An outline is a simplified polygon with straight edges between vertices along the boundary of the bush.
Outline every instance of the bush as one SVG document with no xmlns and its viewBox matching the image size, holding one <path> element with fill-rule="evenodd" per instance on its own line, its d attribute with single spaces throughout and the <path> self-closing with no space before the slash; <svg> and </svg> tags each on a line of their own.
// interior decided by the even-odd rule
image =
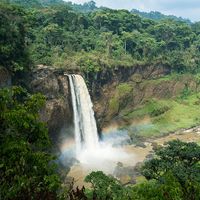
<svg viewBox="0 0 200 200">
<path fill-rule="evenodd" d="M 59 176 L 55 172 L 56 166 L 54 162 L 55 157 L 48 153 L 48 149 L 50 146 L 50 142 L 47 130 L 46 125 L 40 121 L 38 111 L 44 105 L 45 99 L 41 94 L 29 95 L 26 91 L 19 87 L 14 87 L 11 89 L 4 89 L 0 90 L 0 134 L 0 158 L 1 156 L 0 165 L 0 198 L 3 199 L 52 199 L 56 199 L 58 190 L 61 188 Z"/>
<path fill-rule="evenodd" d="M 155 117 L 165 113 L 166 112 L 171 108 L 165 103 L 161 101 L 151 100 L 147 103 L 148 110 L 151 117 Z"/>
</svg>

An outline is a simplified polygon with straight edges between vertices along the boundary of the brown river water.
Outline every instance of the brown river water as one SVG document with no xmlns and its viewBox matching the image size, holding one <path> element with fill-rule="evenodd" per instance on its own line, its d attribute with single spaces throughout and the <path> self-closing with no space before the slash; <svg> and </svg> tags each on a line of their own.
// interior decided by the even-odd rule
<svg viewBox="0 0 200 200">
<path fill-rule="evenodd" d="M 88 153 L 88 157 L 91 158 L 86 161 L 88 162 L 78 163 L 72 166 L 68 174 L 68 177 L 74 177 L 75 188 L 77 186 L 81 187 L 83 186 L 88 187 L 90 186 L 83 181 L 86 175 L 93 171 L 102 171 L 107 174 L 113 174 L 115 168 L 119 162 L 122 163 L 124 167 L 134 167 L 138 163 L 144 161 L 147 155 L 149 155 L 152 151 L 152 143 L 157 143 L 158 145 L 162 145 L 166 142 L 177 139 L 187 142 L 200 142 L 200 128 L 196 128 L 192 129 L 184 130 L 162 137 L 153 139 L 149 139 L 148 142 L 145 142 L 145 147 L 139 147 L 132 145 L 127 144 L 127 145 L 106 148 L 93 156 Z"/>
</svg>

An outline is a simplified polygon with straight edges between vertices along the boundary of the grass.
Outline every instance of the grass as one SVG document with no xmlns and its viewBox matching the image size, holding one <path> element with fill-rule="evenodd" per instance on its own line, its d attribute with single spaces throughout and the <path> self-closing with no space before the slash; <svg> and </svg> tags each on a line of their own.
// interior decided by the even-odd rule
<svg viewBox="0 0 200 200">
<path fill-rule="evenodd" d="M 136 183 L 139 184 L 143 183 L 147 181 L 145 177 L 143 176 L 137 176 L 136 179 Z"/>
<path fill-rule="evenodd" d="M 152 116 L 158 116 L 168 111 L 172 106 L 172 104 L 167 101 L 163 100 L 159 100 L 151 99 L 144 105 L 131 112 L 127 110 L 122 111 L 122 114 L 126 120 L 131 119 L 137 118 L 142 118 L 147 115 Z"/>
<path fill-rule="evenodd" d="M 109 105 L 109 113 L 112 114 L 117 114 L 119 109 L 119 102 L 118 98 L 114 97 L 110 100 Z"/>
<path fill-rule="evenodd" d="M 121 106 L 129 100 L 130 95 L 132 92 L 133 88 L 131 84 L 126 83 L 123 83 L 119 84 L 116 88 L 114 96 L 110 99 L 109 104 L 109 108 L 108 106 L 109 112 L 109 114 L 114 115 L 118 114 L 120 106 Z"/>
<path fill-rule="evenodd" d="M 146 99 L 144 104 L 136 108 L 133 106 L 132 102 L 134 90 L 135 85 L 131 82 L 127 83 L 122 83 L 117 86 L 113 95 L 109 102 L 108 112 L 110 116 L 119 116 L 122 120 L 130 133 L 130 135 L 132 134 L 134 138 L 138 136 L 145 137 L 163 136 L 175 131 L 182 129 L 189 128 L 200 124 L 200 93 L 196 93 L 188 87 L 185 87 L 182 92 L 180 92 L 178 97 L 169 98 L 163 99 Z M 170 74 L 170 75 L 154 79 L 144 81 L 139 85 L 146 84 L 159 84 L 166 81 L 174 80 L 178 80 L 185 81 L 196 78 L 189 74 L 184 75 Z M 135 125 L 132 125 L 134 121 Z M 150 120 L 143 120 L 148 119 Z M 200 75 L 197 76 L 200 77 Z"/>
<path fill-rule="evenodd" d="M 200 124 L 200 111 L 199 104 L 200 100 L 199 98 L 200 94 L 194 94 L 189 96 L 185 99 L 181 99 L 179 98 L 175 100 L 159 100 L 148 103 L 141 107 L 133 111 L 125 114 L 124 118 L 129 120 L 129 121 L 140 118 L 141 119 L 147 116 L 151 119 L 147 124 L 142 124 L 134 125 L 132 129 L 134 133 L 143 137 L 160 136 L 165 135 L 169 133 L 180 129 L 189 128 Z M 166 106 L 167 104 L 167 109 L 162 109 Z"/>
<path fill-rule="evenodd" d="M 127 83 L 122 83 L 118 85 L 116 89 L 117 91 L 118 96 L 121 97 L 127 96 L 132 90 L 133 89 L 131 85 Z"/>
</svg>

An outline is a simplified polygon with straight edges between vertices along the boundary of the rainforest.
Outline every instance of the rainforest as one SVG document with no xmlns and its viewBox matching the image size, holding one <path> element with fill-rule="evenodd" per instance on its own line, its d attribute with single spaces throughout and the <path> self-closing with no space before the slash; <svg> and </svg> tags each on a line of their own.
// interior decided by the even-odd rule
<svg viewBox="0 0 200 200">
<path fill-rule="evenodd" d="M 113 9 L 97 5 L 94 1 L 78 4 L 61 0 L 0 0 L 0 199 L 9 200 L 124 200 L 200 200 L 200 17 L 198 22 L 172 15 L 165 15 L 159 12 L 142 12 L 133 8 L 129 10 L 121 9 Z"/>
</svg>

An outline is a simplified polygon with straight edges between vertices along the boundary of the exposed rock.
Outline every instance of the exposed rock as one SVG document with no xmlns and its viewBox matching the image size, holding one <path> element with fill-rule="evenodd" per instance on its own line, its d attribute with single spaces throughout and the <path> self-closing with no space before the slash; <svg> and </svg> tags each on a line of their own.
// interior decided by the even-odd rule
<svg viewBox="0 0 200 200">
<path fill-rule="evenodd" d="M 140 169 L 142 165 L 142 163 L 138 163 L 134 166 L 132 166 L 124 167 L 122 163 L 120 162 L 118 162 L 116 167 L 114 171 L 114 176 L 120 180 L 120 181 L 123 185 L 134 184 L 136 183 L 136 177 L 141 175 L 140 173 Z"/>
<path fill-rule="evenodd" d="M 148 160 L 154 159 L 153 158 L 153 154 L 148 154 L 145 159 Z"/>
<path fill-rule="evenodd" d="M 137 142 L 136 145 L 136 147 L 146 148 L 146 145 L 142 142 Z"/>
<path fill-rule="evenodd" d="M 126 185 L 131 183 L 129 182 L 134 182 L 130 180 L 132 180 L 130 176 L 126 175 L 122 175 L 124 176 L 120 177 L 120 180 L 121 184 Z M 135 181 L 135 183 L 136 183 L 136 182 Z"/>
<path fill-rule="evenodd" d="M 135 171 L 139 173 L 140 173 L 141 169 L 143 165 L 143 163 L 142 162 L 138 162 L 138 164 L 137 162 L 134 168 Z"/>
<path fill-rule="evenodd" d="M 53 138 L 54 140 L 58 137 L 56 136 L 61 130 L 62 129 L 66 128 L 71 124 L 67 124 L 71 122 L 71 114 L 69 109 L 68 102 L 63 98 L 57 98 L 59 99 L 54 98 L 56 99 L 47 100 L 47 101 L 44 108 L 42 109 L 41 113 L 41 117 L 42 121 L 47 122 L 48 128 L 49 128 L 49 132 Z"/>
<path fill-rule="evenodd" d="M 155 98 L 159 99 L 172 98 L 180 95 L 183 90 L 186 87 L 193 91 L 198 91 L 199 86 L 195 81 L 193 77 L 189 75 L 181 76 L 176 79 L 158 79 L 161 77 L 170 74 L 171 70 L 168 66 L 159 66 L 146 65 L 142 66 L 137 66 L 128 68 L 122 67 L 117 67 L 114 69 L 104 69 L 96 74 L 86 74 L 87 79 L 91 96 L 94 103 L 94 109 L 96 116 L 99 131 L 100 129 L 112 121 L 120 119 L 119 113 L 124 109 L 131 109 L 136 108 L 148 101 L 150 99 Z M 31 91 L 43 93 L 47 98 L 47 103 L 41 115 L 42 119 L 47 122 L 51 134 L 54 135 L 63 129 L 71 125 L 72 123 L 72 110 L 68 79 L 64 74 L 54 68 L 40 65 L 35 68 L 31 74 L 32 76 L 30 83 Z M 119 99 L 116 96 L 116 89 L 118 85 L 125 82 L 127 83 L 132 87 L 130 92 L 129 92 L 122 97 L 118 93 Z"/>
<path fill-rule="evenodd" d="M 39 92 L 45 95 L 46 97 L 46 104 L 42 110 L 41 111 L 41 118 L 44 122 L 48 122 L 47 123 L 49 130 L 50 135 L 54 142 L 57 142 L 59 132 L 62 130 L 66 129 L 72 125 L 72 115 L 73 115 L 70 97 L 69 88 L 68 77 L 51 67 L 41 65 L 36 67 L 36 68 L 32 70 L 30 81 L 30 89 L 34 92 Z"/>
<path fill-rule="evenodd" d="M 94 91 L 92 92 L 95 105 L 94 107 L 97 114 L 97 118 L 100 125 L 102 127 L 106 126 L 111 121 L 115 121 L 119 119 L 121 111 L 125 109 L 131 109 L 136 108 L 153 98 L 158 99 L 163 99 L 174 98 L 181 95 L 186 87 L 188 89 L 191 91 L 197 92 L 199 88 L 197 83 L 193 75 L 182 75 L 175 77 L 171 77 L 168 79 L 163 76 L 170 74 L 170 69 L 166 67 L 160 67 L 147 66 L 145 67 L 139 66 L 132 69 L 117 69 L 112 73 L 108 76 L 104 77 L 99 76 L 96 81 Z M 132 89 L 130 93 L 126 94 L 122 97 L 121 96 L 117 97 L 117 86 L 125 82 L 130 85 Z M 98 96 L 95 91 L 98 90 Z M 103 80 L 101 83 L 101 77 Z M 196 102 L 197 105 L 200 102 Z"/>
<path fill-rule="evenodd" d="M 152 142 L 151 146 L 152 146 L 154 151 L 158 149 L 160 146 L 158 143 L 154 142 Z"/>
<path fill-rule="evenodd" d="M 98 124 L 102 127 L 108 123 L 115 118 L 118 114 L 120 110 L 124 105 L 120 105 L 114 107 L 115 111 L 114 112 L 109 110 L 109 104 L 110 100 L 115 94 L 115 89 L 118 84 L 125 82 L 132 81 L 133 92 L 127 98 L 125 97 L 123 101 L 120 102 L 123 104 L 129 104 L 130 106 L 134 106 L 140 104 L 145 98 L 144 96 L 146 91 L 150 89 L 146 88 L 145 93 L 141 86 L 145 87 L 142 80 L 146 80 L 156 78 L 169 74 L 172 70 L 167 66 L 162 66 L 143 65 L 137 66 L 127 68 L 123 67 L 117 67 L 114 69 L 106 69 L 99 72 L 95 77 L 91 74 L 87 75 L 94 104 L 94 109 L 98 120 Z M 152 96 L 154 94 L 153 89 L 148 96 Z"/>
<path fill-rule="evenodd" d="M 58 75 L 57 77 L 53 69 L 49 67 L 45 66 L 43 68 L 40 66 L 33 70 L 32 74 L 32 78 L 31 85 L 30 84 L 31 89 L 35 92 L 39 92 L 44 94 L 47 98 L 48 99 L 52 99 L 58 97 L 59 94 L 60 96 L 59 92 Z"/>
</svg>

